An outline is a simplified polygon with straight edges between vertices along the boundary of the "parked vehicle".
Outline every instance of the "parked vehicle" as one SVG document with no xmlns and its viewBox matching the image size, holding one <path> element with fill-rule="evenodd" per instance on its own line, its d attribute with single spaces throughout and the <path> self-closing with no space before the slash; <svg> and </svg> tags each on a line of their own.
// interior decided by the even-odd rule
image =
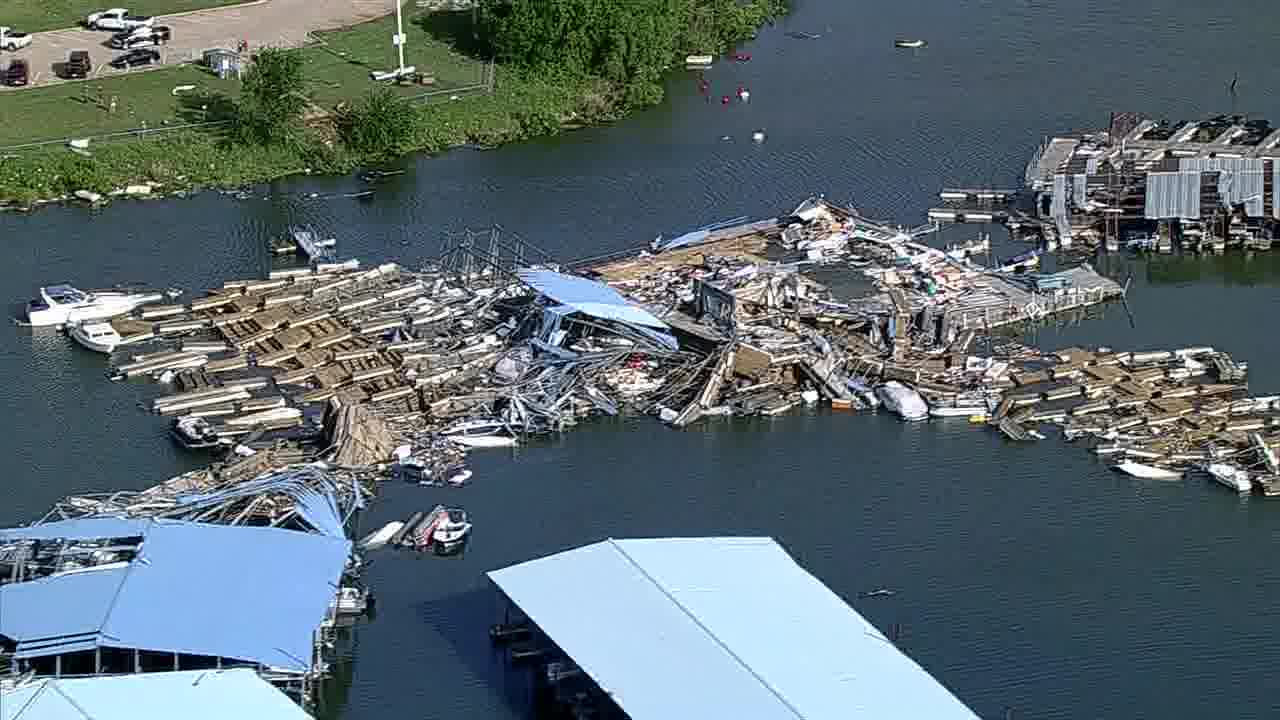
<svg viewBox="0 0 1280 720">
<path fill-rule="evenodd" d="M 153 25 L 154 17 L 129 14 L 128 9 L 114 8 L 90 14 L 86 19 L 86 24 L 90 29 L 107 30 L 129 30 L 140 27 Z"/>
<path fill-rule="evenodd" d="M 67 78 L 86 78 L 92 70 L 92 65 L 88 51 L 84 50 L 75 50 L 70 53 L 67 63 L 64 66 L 63 75 Z"/>
<path fill-rule="evenodd" d="M 132 50 L 116 57 L 109 63 L 111 67 L 118 69 L 123 69 L 148 65 L 160 62 L 160 53 L 156 50 L 148 48 Z"/>
<path fill-rule="evenodd" d="M 10 64 L 4 76 L 4 83 L 11 86 L 24 86 L 28 84 L 29 80 L 29 68 L 28 63 L 24 60 L 13 60 Z"/>
<path fill-rule="evenodd" d="M 32 41 L 32 36 L 28 33 L 15 32 L 11 27 L 0 27 L 0 49 L 15 51 L 30 45 Z"/>
<path fill-rule="evenodd" d="M 167 26 L 144 26 L 132 30 L 128 30 L 117 33 L 110 39 L 108 44 L 113 48 L 129 50 L 146 46 L 157 46 L 165 44 L 171 37 L 171 29 Z"/>
</svg>

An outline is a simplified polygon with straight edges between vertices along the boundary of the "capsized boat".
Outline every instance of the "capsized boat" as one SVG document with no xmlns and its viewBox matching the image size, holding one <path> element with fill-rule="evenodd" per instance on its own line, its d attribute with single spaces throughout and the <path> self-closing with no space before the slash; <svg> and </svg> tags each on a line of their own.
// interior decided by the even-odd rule
<svg viewBox="0 0 1280 720">
<path fill-rule="evenodd" d="M 441 434 L 451 441 L 468 447 L 481 448 L 513 447 L 518 444 L 517 440 L 511 432 L 506 424 L 498 420 L 490 419 L 467 420 L 444 430 Z"/>
<path fill-rule="evenodd" d="M 116 291 L 82 291 L 68 284 L 40 287 L 37 297 L 28 302 L 26 310 L 28 324 L 35 326 L 59 326 L 104 319 L 125 314 L 145 304 L 160 301 L 166 297 L 166 293 L 136 293 Z"/>
<path fill-rule="evenodd" d="M 1225 463 L 1209 463 L 1204 468 L 1205 472 L 1220 484 L 1239 493 L 1248 493 L 1252 491 L 1252 482 L 1250 474 L 1244 469 Z"/>
<path fill-rule="evenodd" d="M 1173 480 L 1181 478 L 1183 473 L 1173 470 L 1126 460 L 1111 466 L 1113 470 L 1119 471 L 1134 477 L 1146 479 Z"/>
<path fill-rule="evenodd" d="M 93 320 L 72 325 L 69 330 L 70 336 L 82 346 L 92 351 L 109 354 L 122 342 L 122 338 L 116 330 L 109 322 L 101 320 Z"/>
<path fill-rule="evenodd" d="M 929 414 L 928 407 L 922 397 L 914 390 L 896 381 L 891 380 L 878 387 L 875 392 L 885 408 L 897 414 L 905 420 L 912 421 L 926 419 Z"/>
</svg>

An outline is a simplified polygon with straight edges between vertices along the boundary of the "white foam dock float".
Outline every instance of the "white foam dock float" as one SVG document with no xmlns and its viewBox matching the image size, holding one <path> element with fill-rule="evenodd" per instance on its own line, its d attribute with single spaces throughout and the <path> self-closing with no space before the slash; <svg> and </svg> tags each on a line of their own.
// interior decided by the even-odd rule
<svg viewBox="0 0 1280 720">
<path fill-rule="evenodd" d="M 272 280 L 291 279 L 296 279 L 303 276 L 312 276 L 315 274 L 311 268 L 292 268 L 286 269 L 270 271 L 267 277 Z"/>
<path fill-rule="evenodd" d="M 153 319 L 166 317 L 183 314 L 187 311 L 186 307 L 179 305 L 154 305 L 141 308 L 139 315 L 142 319 Z"/>
<path fill-rule="evenodd" d="M 339 263 L 318 263 L 316 266 L 316 273 L 334 273 L 351 272 L 359 269 L 361 264 L 358 259 L 353 258 Z"/>
<path fill-rule="evenodd" d="M 203 406 L 218 405 L 248 400 L 252 397 L 248 391 L 241 389 L 223 390 L 215 395 L 181 400 L 177 402 L 168 403 L 156 409 L 159 414 L 166 415 L 176 415 L 194 408 L 198 408 Z"/>
<path fill-rule="evenodd" d="M 252 377 L 226 381 L 223 385 L 224 388 L 229 388 L 249 390 L 254 390 L 264 388 L 271 382 L 269 377 Z"/>
<path fill-rule="evenodd" d="M 190 302 L 190 307 L 193 312 L 198 311 L 215 309 L 226 305 L 232 302 L 234 297 L 230 295 L 217 294 L 195 299 Z"/>
<path fill-rule="evenodd" d="M 210 322 L 206 320 L 190 320 L 188 321 L 180 321 L 156 324 L 155 329 L 156 332 L 163 335 L 184 333 L 202 329 L 210 326 Z"/>
</svg>

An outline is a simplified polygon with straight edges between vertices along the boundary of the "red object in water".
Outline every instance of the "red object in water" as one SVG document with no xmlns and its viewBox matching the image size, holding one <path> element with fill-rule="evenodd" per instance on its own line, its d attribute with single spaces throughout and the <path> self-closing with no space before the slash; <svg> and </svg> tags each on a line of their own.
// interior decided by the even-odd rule
<svg viewBox="0 0 1280 720">
<path fill-rule="evenodd" d="M 730 103 L 731 99 L 728 95 L 722 97 L 722 104 L 726 105 Z"/>
</svg>

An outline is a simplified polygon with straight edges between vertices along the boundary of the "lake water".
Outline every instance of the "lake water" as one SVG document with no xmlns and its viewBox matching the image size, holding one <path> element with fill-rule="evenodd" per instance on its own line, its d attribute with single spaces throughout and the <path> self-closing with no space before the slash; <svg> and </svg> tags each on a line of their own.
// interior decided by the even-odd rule
<svg viewBox="0 0 1280 720">
<path fill-rule="evenodd" d="M 443 500 L 466 505 L 479 527 L 465 557 L 450 560 L 377 554 L 367 575 L 379 596 L 377 619 L 358 628 L 323 715 L 346 720 L 403 717 L 466 719 L 527 718 L 525 684 L 490 651 L 486 631 L 499 607 L 482 574 L 496 567 L 611 536 L 755 534 L 776 536 L 802 564 L 882 628 L 902 624 L 901 646 L 985 718 L 1013 707 L 1019 718 L 1271 718 L 1280 711 L 1271 666 L 1279 662 L 1280 571 L 1263 551 L 1280 530 L 1280 504 L 1243 499 L 1201 482 L 1154 484 L 1117 476 L 1083 449 L 1050 440 L 1018 446 L 962 421 L 906 425 L 884 416 L 811 413 L 763 420 L 716 422 L 677 432 L 646 418 L 591 423 L 553 441 L 473 456 L 474 483 L 463 490 L 390 487 L 366 519 L 371 526 Z M 1048 133 L 1104 126 L 1113 109 L 1179 119 L 1234 109 L 1280 120 L 1271 26 L 1280 9 L 1257 0 L 1215 6 L 1190 0 L 1058 3 L 1039 0 L 908 0 L 871 6 L 839 0 L 796 0 L 795 14 L 748 46 L 751 63 L 721 63 L 708 73 L 715 100 L 703 101 L 692 75 L 673 76 L 668 103 L 617 125 L 497 150 L 412 159 L 369 202 L 331 197 L 363 187 L 351 178 L 298 178 L 255 189 L 249 200 L 209 193 L 186 199 L 0 216 L 7 253 L 0 284 L 15 302 L 39 285 L 65 278 L 87 286 L 136 281 L 198 289 L 227 276 L 257 275 L 267 268 L 265 242 L 294 222 L 309 222 L 339 238 L 343 255 L 414 262 L 437 252 L 443 231 L 499 223 L 564 259 L 610 252 L 722 218 L 776 215 L 813 192 L 856 203 L 865 213 L 915 226 L 943 185 L 1016 186 L 1031 150 Z M 0 524 L 30 521 L 67 493 L 146 486 L 198 464 L 172 446 L 160 421 L 136 408 L 158 391 L 153 385 L 105 382 L 103 361 L 58 335 L 17 328 L 0 334 L 0 400 L 11 417 L 0 445 L 10 457 Z M 1280 255 L 1104 260 L 1098 265 L 1120 279 L 1133 275 L 1132 320 L 1118 305 L 1084 324 L 1040 330 L 1028 338 L 1049 347 L 1105 344 L 1124 349 L 1211 344 L 1249 362 L 1255 391 L 1280 392 L 1280 340 L 1269 321 L 1279 309 Z M 926 37 L 925 51 L 893 50 L 894 37 Z M 751 89 L 751 104 L 719 105 L 739 84 Z M 896 588 L 893 598 L 857 599 L 859 591 Z M 817 40 L 789 39 L 786 29 L 822 34 Z M 1238 97 L 1226 92 L 1238 71 Z"/>
</svg>

